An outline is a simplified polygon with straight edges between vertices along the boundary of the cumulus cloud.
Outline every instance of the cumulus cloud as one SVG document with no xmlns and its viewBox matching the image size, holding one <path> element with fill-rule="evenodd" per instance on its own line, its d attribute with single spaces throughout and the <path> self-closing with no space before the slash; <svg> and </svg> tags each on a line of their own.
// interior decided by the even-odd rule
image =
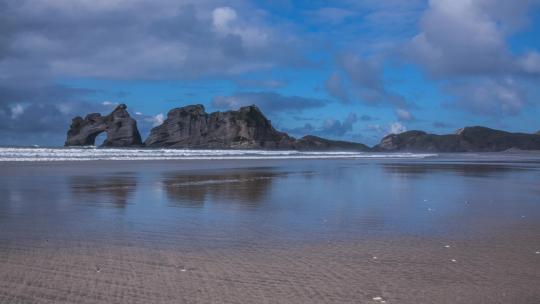
<svg viewBox="0 0 540 304">
<path fill-rule="evenodd" d="M 319 108 L 326 105 L 327 101 L 322 99 L 300 97 L 298 96 L 286 96 L 272 92 L 241 92 L 228 96 L 215 96 L 212 101 L 212 106 L 219 109 L 238 109 L 239 107 L 251 105 L 257 105 L 264 112 L 274 113 L 279 112 L 300 112 L 307 109 Z"/>
<path fill-rule="evenodd" d="M 391 123 L 389 130 L 389 133 L 392 134 L 399 134 L 404 132 L 408 130 L 407 129 L 405 126 L 398 122 L 393 122 L 395 123 Z"/>
<path fill-rule="evenodd" d="M 305 123 L 303 126 L 294 128 L 284 128 L 284 132 L 285 131 L 291 135 L 298 137 L 301 137 L 307 135 L 313 135 L 318 133 L 318 131 L 316 127 L 315 127 L 310 123 Z"/>
<path fill-rule="evenodd" d="M 507 54 L 504 38 L 504 34 L 497 25 L 495 20 L 491 18 L 486 13 L 482 6 L 482 1 L 458 0 L 437 0 L 429 2 L 431 7 L 424 13 L 420 23 L 421 32 L 411 40 L 408 51 L 413 60 L 426 66 L 431 73 L 438 74 L 472 74 L 491 73 L 495 69 L 504 69 L 507 62 Z"/>
<path fill-rule="evenodd" d="M 521 58 L 520 57 L 520 62 L 519 62 L 522 69 L 526 72 L 532 74 L 536 74 L 540 75 L 540 53 L 534 51 L 530 51 L 532 52 L 529 52 Z"/>
<path fill-rule="evenodd" d="M 38 114 L 39 109 L 43 109 L 39 121 L 27 122 L 36 134 L 50 132 L 63 133 L 72 116 L 105 110 L 113 106 L 108 100 L 103 103 L 93 95 L 93 91 L 56 84 L 59 80 L 74 78 L 81 79 L 90 78 L 104 80 L 186 80 L 216 77 L 235 80 L 239 74 L 283 66 L 296 67 L 309 65 L 303 54 L 304 40 L 297 35 L 292 27 L 270 24 L 264 15 L 246 0 L 240 0 L 230 3 L 220 0 L 81 0 L 77 1 L 63 0 L 8 0 L 0 2 L 0 97 L 1 131 L 15 133 L 21 129 L 22 118 Z"/>
<path fill-rule="evenodd" d="M 325 87 L 329 95 L 344 103 L 359 102 L 369 106 L 397 106 L 405 108 L 415 106 L 407 100 L 401 95 L 393 92 L 387 89 L 383 76 L 383 69 L 382 62 L 376 58 L 366 58 L 351 54 L 346 54 L 339 57 L 338 62 L 338 71 L 330 75 L 325 84 Z"/>
<path fill-rule="evenodd" d="M 511 32 L 523 24 L 523 20 L 527 20 L 528 9 L 534 1 L 522 1 L 512 2 L 496 0 L 430 0 L 428 10 L 423 14 L 420 24 L 420 32 L 411 41 L 405 50 L 413 60 L 423 65 L 432 73 L 439 76 L 444 75 L 489 75 L 512 72 L 525 72 L 528 70 L 517 63 L 520 59 L 514 57 L 508 49 L 506 40 Z M 534 53 L 529 63 L 534 63 Z"/>
<path fill-rule="evenodd" d="M 66 132 L 73 117 L 94 112 L 108 113 L 111 110 L 98 104 L 81 101 L 72 101 L 68 103 L 23 103 L 12 105 L 0 104 L 0 136 L 3 144 L 31 144 L 62 145 L 65 139 Z"/>
<path fill-rule="evenodd" d="M 300 137 L 306 135 L 313 135 L 334 138 L 342 138 L 347 135 L 352 135 L 353 130 L 355 125 L 359 120 L 358 116 L 354 113 L 349 113 L 344 119 L 328 118 L 323 120 L 317 125 L 310 123 L 303 124 L 305 126 L 294 128 L 284 128 L 284 132 L 285 131 L 295 136 Z"/>
<path fill-rule="evenodd" d="M 226 32 L 230 31 L 230 26 L 229 24 L 237 18 L 237 15 L 235 10 L 229 7 L 218 7 L 213 10 L 212 14 L 213 24 L 216 30 L 222 32 Z"/>
<path fill-rule="evenodd" d="M 160 113 L 152 117 L 152 126 L 155 127 L 160 125 L 163 124 L 165 117 L 163 113 Z"/>
<path fill-rule="evenodd" d="M 108 101 L 104 101 L 101 103 L 103 106 L 112 107 L 116 106 L 120 103 L 116 102 Z"/>
<path fill-rule="evenodd" d="M 528 101 L 528 93 L 525 87 L 513 78 L 507 78 L 502 80 L 484 79 L 466 82 L 453 82 L 445 86 L 444 91 L 454 98 L 446 102 L 446 105 L 453 107 L 458 107 L 472 113 L 495 116 L 499 116 L 516 115 L 522 112 Z"/>
<path fill-rule="evenodd" d="M 76 5 L 71 1 L 50 1 L 23 0 L 4 2 L 0 48 L 0 76 L 7 72 L 28 75 L 39 73 L 60 77 L 89 77 L 127 79 L 186 79 L 217 75 L 228 75 L 277 66 L 301 66 L 307 62 L 300 52 L 304 44 L 290 29 L 285 30 L 278 25 L 270 26 L 261 14 L 253 14 L 253 7 L 246 1 L 235 1 L 235 7 L 223 6 L 219 0 L 196 1 L 192 0 L 124 1 L 77 1 Z"/>
<path fill-rule="evenodd" d="M 325 84 L 325 87 L 330 96 L 334 97 L 342 102 L 347 103 L 350 101 L 348 89 L 342 77 L 339 73 L 335 72 L 330 75 Z"/>
<path fill-rule="evenodd" d="M 396 109 L 396 115 L 400 121 L 411 121 L 415 120 L 414 116 L 408 111 L 404 109 Z"/>
<path fill-rule="evenodd" d="M 321 133 L 325 134 L 338 136 L 342 136 L 349 132 L 353 130 L 353 127 L 356 122 L 358 122 L 358 118 L 356 114 L 350 112 L 347 117 L 342 121 L 335 119 L 326 119 L 322 126 Z"/>
<path fill-rule="evenodd" d="M 17 104 L 11 108 L 11 117 L 12 119 L 16 119 L 19 116 L 24 113 L 24 108 L 21 104 Z"/>
<path fill-rule="evenodd" d="M 387 125 L 375 124 L 369 124 L 365 130 L 377 134 L 377 136 L 382 136 L 390 134 L 399 134 L 404 132 L 408 130 L 405 126 L 399 122 L 393 122 Z"/>
<path fill-rule="evenodd" d="M 422 15 L 419 26 L 420 30 L 403 48 L 407 58 L 418 64 L 438 80 L 444 80 L 443 91 L 448 94 L 452 107 L 481 115 L 502 116 L 519 114 L 530 101 L 529 93 L 537 84 L 531 83 L 531 76 L 540 75 L 540 55 L 535 50 L 522 54 L 511 52 L 508 41 L 510 36 L 528 23 L 528 14 L 531 8 L 540 2 L 533 0 L 513 1 L 491 0 L 430 0 L 428 9 Z"/>
</svg>

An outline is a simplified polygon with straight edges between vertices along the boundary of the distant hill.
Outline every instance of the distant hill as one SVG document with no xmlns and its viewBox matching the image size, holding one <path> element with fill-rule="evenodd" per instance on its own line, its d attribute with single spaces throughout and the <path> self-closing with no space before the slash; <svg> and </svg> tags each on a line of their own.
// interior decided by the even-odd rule
<svg viewBox="0 0 540 304">
<path fill-rule="evenodd" d="M 360 143 L 358 143 L 343 141 L 330 140 L 322 138 L 315 136 L 309 135 L 301 138 L 297 140 L 294 144 L 295 150 L 308 151 L 317 151 L 322 150 L 329 151 L 333 150 L 338 151 L 371 151 L 370 147 Z"/>
<path fill-rule="evenodd" d="M 373 149 L 377 151 L 391 152 L 400 151 L 459 152 L 498 152 L 511 149 L 528 150 L 540 150 L 540 137 L 536 134 L 514 133 L 487 128 L 485 127 L 476 126 L 461 129 L 455 134 L 441 135 L 429 134 L 422 131 L 410 131 L 399 134 L 392 134 L 385 137 Z"/>
</svg>

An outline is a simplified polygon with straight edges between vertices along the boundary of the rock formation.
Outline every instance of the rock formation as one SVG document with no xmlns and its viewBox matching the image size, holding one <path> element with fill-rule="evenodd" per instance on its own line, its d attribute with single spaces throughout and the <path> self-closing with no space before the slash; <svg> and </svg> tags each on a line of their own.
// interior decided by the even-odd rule
<svg viewBox="0 0 540 304">
<path fill-rule="evenodd" d="M 400 151 L 425 152 L 498 152 L 511 149 L 526 150 L 540 150 L 540 136 L 535 134 L 513 133 L 477 126 L 475 127 L 468 127 L 458 130 L 457 134 L 443 135 L 428 134 L 422 131 L 410 131 L 399 134 L 392 134 L 384 137 L 378 145 L 373 150 L 389 152 Z"/>
<path fill-rule="evenodd" d="M 209 114 L 205 112 L 204 105 L 193 105 L 171 110 L 163 124 L 153 129 L 144 144 L 148 147 L 188 148 L 201 149 L 282 149 L 320 151 L 338 150 L 359 151 L 366 151 L 370 148 L 362 144 L 329 140 L 313 136 L 306 136 L 298 140 L 274 129 L 271 123 L 256 106 L 241 107 L 238 111 L 216 112 Z"/>
<path fill-rule="evenodd" d="M 301 138 L 297 140 L 294 144 L 294 149 L 302 151 L 370 151 L 371 149 L 367 146 L 363 144 L 351 142 L 330 140 L 322 138 L 315 136 L 309 135 Z"/>
<path fill-rule="evenodd" d="M 216 112 L 209 114 L 205 112 L 204 105 L 192 105 L 170 110 L 163 124 L 152 129 L 150 135 L 145 142 L 145 146 L 150 147 L 189 148 L 202 149 L 292 149 L 294 144 L 294 138 L 290 137 L 285 133 L 276 131 L 271 124 L 256 106 L 241 107 L 238 111 Z"/>
<path fill-rule="evenodd" d="M 79 116 L 74 118 L 67 134 L 66 146 L 81 146 L 94 145 L 96 136 L 106 131 L 107 137 L 102 146 L 109 147 L 128 147 L 141 146 L 142 142 L 141 137 L 137 128 L 137 123 L 129 114 L 126 109 L 127 105 L 120 104 L 113 112 L 106 116 L 102 116 L 98 113 L 94 113 L 87 115 L 84 119 Z"/>
<path fill-rule="evenodd" d="M 410 131 L 399 134 L 392 134 L 384 137 L 379 144 L 372 148 L 360 143 L 330 140 L 310 135 L 297 139 L 274 129 L 271 123 L 256 106 L 247 106 L 234 111 L 206 113 L 203 105 L 192 105 L 170 110 L 164 123 L 152 129 L 150 134 L 144 143 L 145 147 L 154 148 L 217 149 L 255 149 L 317 151 L 369 151 L 392 152 L 402 151 L 419 152 L 496 152 L 510 150 L 540 150 L 540 134 L 513 133 L 481 127 L 468 127 L 461 129 L 455 134 L 441 135 L 431 134 L 421 131 Z M 103 132 L 108 134 L 103 146 L 107 147 L 130 147 L 143 146 L 136 122 L 127 111 L 126 106 L 121 104 L 111 114 L 104 116 L 98 113 L 89 114 L 85 118 L 75 117 L 67 134 L 66 146 L 82 146 L 94 144 L 96 136 Z"/>
</svg>

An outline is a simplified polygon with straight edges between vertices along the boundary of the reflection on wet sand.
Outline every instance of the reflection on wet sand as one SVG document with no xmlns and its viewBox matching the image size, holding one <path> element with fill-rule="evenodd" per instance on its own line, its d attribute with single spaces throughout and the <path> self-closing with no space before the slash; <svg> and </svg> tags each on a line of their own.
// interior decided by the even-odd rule
<svg viewBox="0 0 540 304">
<path fill-rule="evenodd" d="M 171 173 L 163 175 L 162 185 L 169 200 L 173 202 L 181 204 L 185 206 L 200 207 L 209 199 L 217 202 L 224 201 L 230 201 L 235 202 L 252 207 L 257 205 L 264 200 L 270 191 L 273 182 L 275 178 L 286 175 L 283 173 L 279 173 L 268 170 L 247 170 L 243 171 L 238 171 L 207 174 Z"/>
<path fill-rule="evenodd" d="M 70 177 L 70 181 L 69 183 L 72 195 L 76 201 L 80 201 L 104 204 L 119 208 L 124 208 L 136 190 L 137 184 L 137 180 L 135 176 L 131 175 L 115 175 L 113 176 L 105 176 L 101 177 L 97 176 L 78 176 Z"/>
<path fill-rule="evenodd" d="M 435 164 L 423 163 L 391 163 L 382 165 L 382 166 L 386 173 L 401 174 L 431 174 L 434 172 L 448 172 L 463 176 L 471 176 L 484 177 L 494 175 L 504 174 L 519 170 L 525 170 L 528 168 L 522 167 L 516 167 L 504 165 L 486 164 L 453 163 L 439 163 Z"/>
</svg>

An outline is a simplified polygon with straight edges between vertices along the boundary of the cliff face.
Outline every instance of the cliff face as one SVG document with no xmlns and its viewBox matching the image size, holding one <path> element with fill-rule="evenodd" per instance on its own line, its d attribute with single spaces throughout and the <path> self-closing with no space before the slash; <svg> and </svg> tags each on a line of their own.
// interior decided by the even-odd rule
<svg viewBox="0 0 540 304">
<path fill-rule="evenodd" d="M 540 150 L 540 136 L 535 134 L 513 133 L 482 127 L 468 127 L 458 130 L 457 134 L 443 135 L 428 134 L 422 131 L 410 131 L 399 134 L 392 134 L 384 137 L 378 145 L 373 148 L 377 151 L 385 151 L 389 152 L 398 151 L 454 152 L 495 152 L 504 151 L 509 149 L 532 150 Z"/>
<path fill-rule="evenodd" d="M 285 133 L 276 131 L 271 124 L 256 106 L 241 107 L 238 111 L 216 112 L 208 114 L 202 105 L 194 105 L 170 110 L 163 124 L 152 129 L 149 138 L 144 142 L 147 147 L 191 148 L 200 149 L 294 149 L 294 138 L 290 137 Z"/>
<path fill-rule="evenodd" d="M 106 132 L 107 137 L 102 146 L 111 147 L 125 147 L 142 146 L 142 141 L 138 130 L 136 121 L 132 118 L 126 110 L 127 106 L 123 104 L 117 107 L 113 112 L 106 116 L 102 116 L 98 113 L 94 113 L 87 115 L 84 119 L 79 116 L 74 118 L 67 134 L 67 139 L 64 146 L 79 146 L 94 145 L 96 137 L 102 132 Z"/>
</svg>

